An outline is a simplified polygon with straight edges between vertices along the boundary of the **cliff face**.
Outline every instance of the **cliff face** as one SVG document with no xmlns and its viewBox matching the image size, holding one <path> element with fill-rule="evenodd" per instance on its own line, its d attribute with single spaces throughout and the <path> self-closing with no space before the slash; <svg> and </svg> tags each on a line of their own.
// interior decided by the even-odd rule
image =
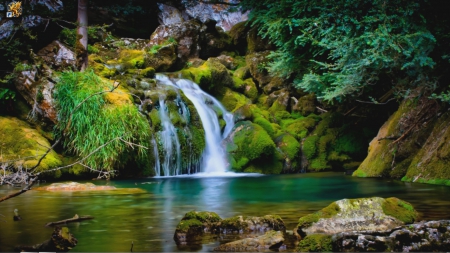
<svg viewBox="0 0 450 253">
<path fill-rule="evenodd" d="M 439 105 L 436 100 L 430 100 L 426 94 L 420 94 L 419 90 L 413 96 L 404 100 L 397 111 L 390 117 L 380 129 L 377 135 L 370 144 L 368 154 L 366 158 L 353 175 L 360 177 L 390 177 L 400 179 L 403 181 L 450 185 L 450 168 L 446 165 L 450 156 L 449 150 L 450 126 L 450 114 L 447 109 Z"/>
</svg>

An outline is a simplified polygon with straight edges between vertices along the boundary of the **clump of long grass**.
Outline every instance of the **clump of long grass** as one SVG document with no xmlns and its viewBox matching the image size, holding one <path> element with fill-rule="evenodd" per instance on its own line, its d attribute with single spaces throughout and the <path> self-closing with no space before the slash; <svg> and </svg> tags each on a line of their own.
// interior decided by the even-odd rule
<svg viewBox="0 0 450 253">
<path fill-rule="evenodd" d="M 58 111 L 58 122 L 55 128 L 55 133 L 63 138 L 63 144 L 66 149 L 81 157 L 87 157 L 84 164 L 94 169 L 112 171 L 131 160 L 139 162 L 147 159 L 148 153 L 144 147 L 149 147 L 149 140 L 150 128 L 147 121 L 132 103 L 119 105 L 109 104 L 105 98 L 105 93 L 94 95 L 111 88 L 91 70 L 83 72 L 74 72 L 70 71 L 62 73 L 56 86 L 54 95 Z M 142 146 L 131 145 L 133 143 Z"/>
</svg>

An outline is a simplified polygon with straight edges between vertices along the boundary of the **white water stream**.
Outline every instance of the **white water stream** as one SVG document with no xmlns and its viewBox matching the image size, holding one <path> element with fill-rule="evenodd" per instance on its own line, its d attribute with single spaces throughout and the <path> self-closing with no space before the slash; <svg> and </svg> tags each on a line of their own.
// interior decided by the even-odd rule
<svg viewBox="0 0 450 253">
<path fill-rule="evenodd" d="M 205 148 L 200 167 L 202 172 L 215 175 L 226 174 L 228 164 L 226 152 L 222 146 L 222 141 L 231 131 L 234 125 L 233 115 L 230 113 L 213 97 L 201 90 L 199 86 L 190 80 L 180 79 L 169 79 L 166 75 L 157 74 L 156 77 L 158 84 L 171 86 L 182 91 L 187 98 L 193 103 L 201 120 L 205 134 Z M 175 176 L 181 174 L 181 156 L 180 145 L 175 128 L 170 120 L 164 101 L 165 97 L 160 97 L 159 106 L 159 113 L 163 130 L 159 132 L 160 140 L 165 151 L 163 161 L 156 161 L 155 168 L 156 176 Z M 221 133 L 218 116 L 213 108 L 220 110 L 226 123 L 223 133 Z M 161 169 L 164 175 L 160 175 Z"/>
</svg>

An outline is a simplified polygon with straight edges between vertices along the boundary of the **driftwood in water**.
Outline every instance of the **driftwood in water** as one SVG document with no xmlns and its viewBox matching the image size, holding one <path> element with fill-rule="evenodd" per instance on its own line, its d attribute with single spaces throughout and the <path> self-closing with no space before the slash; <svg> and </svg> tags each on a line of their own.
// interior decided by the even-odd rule
<svg viewBox="0 0 450 253">
<path fill-rule="evenodd" d="M 48 226 L 52 226 L 56 225 L 65 224 L 72 222 L 77 222 L 85 220 L 93 219 L 95 217 L 89 216 L 81 216 L 81 217 L 76 214 L 73 218 L 71 218 L 59 221 L 54 222 L 50 222 L 45 225 Z"/>
<path fill-rule="evenodd" d="M 51 252 L 66 252 L 74 248 L 77 244 L 77 240 L 69 231 L 68 227 L 55 227 L 50 239 L 40 244 L 37 244 L 33 246 L 17 246 L 16 249 L 17 251 L 36 252 L 40 252 L 44 251 Z"/>
</svg>

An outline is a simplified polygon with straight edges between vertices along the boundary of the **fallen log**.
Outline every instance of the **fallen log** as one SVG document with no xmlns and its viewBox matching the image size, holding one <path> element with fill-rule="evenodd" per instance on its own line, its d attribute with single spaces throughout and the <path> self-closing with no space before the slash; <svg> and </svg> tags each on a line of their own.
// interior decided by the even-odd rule
<svg viewBox="0 0 450 253">
<path fill-rule="evenodd" d="M 77 244 L 77 240 L 69 231 L 68 227 L 55 227 L 50 239 L 43 242 L 44 243 L 37 244 L 33 246 L 18 246 L 14 249 L 18 251 L 37 252 L 45 251 L 50 252 L 66 252 L 74 248 Z"/>
<path fill-rule="evenodd" d="M 89 216 L 81 216 L 81 217 L 76 214 L 73 218 L 71 218 L 59 221 L 54 222 L 50 222 L 45 225 L 46 226 L 52 226 L 56 225 L 65 224 L 73 222 L 77 222 L 85 220 L 93 219 L 95 217 Z"/>
</svg>

